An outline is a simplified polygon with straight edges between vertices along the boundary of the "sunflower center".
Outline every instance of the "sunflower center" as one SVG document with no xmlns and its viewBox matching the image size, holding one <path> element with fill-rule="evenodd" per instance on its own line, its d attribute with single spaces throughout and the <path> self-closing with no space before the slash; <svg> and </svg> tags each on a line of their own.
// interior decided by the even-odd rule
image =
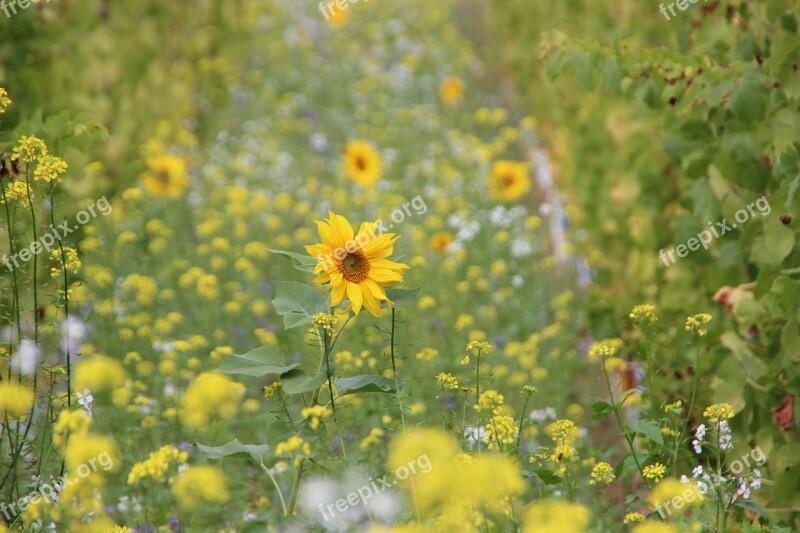
<svg viewBox="0 0 800 533">
<path fill-rule="evenodd" d="M 169 184 L 170 180 L 170 176 L 168 170 L 164 169 L 159 169 L 154 172 L 154 176 L 158 182 L 164 185 Z"/>
<path fill-rule="evenodd" d="M 364 157 L 360 156 L 359 155 L 356 159 L 356 165 L 358 169 L 362 171 L 366 169 L 366 161 Z"/>
<path fill-rule="evenodd" d="M 503 186 L 503 187 L 507 188 L 512 186 L 513 185 L 515 181 L 514 176 L 510 175 L 511 174 L 506 174 L 501 177 L 500 181 Z"/>
<path fill-rule="evenodd" d="M 339 266 L 339 269 L 346 280 L 357 283 L 366 279 L 369 269 L 369 264 L 366 258 L 360 253 L 348 253 L 341 262 Z"/>
</svg>

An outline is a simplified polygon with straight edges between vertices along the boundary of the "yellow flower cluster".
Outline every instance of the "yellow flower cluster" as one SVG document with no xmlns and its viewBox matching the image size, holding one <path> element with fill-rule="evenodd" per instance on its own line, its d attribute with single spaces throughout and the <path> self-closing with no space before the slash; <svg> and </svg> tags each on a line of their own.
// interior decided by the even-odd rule
<svg viewBox="0 0 800 533">
<path fill-rule="evenodd" d="M 610 339 L 606 339 L 593 343 L 589 350 L 588 355 L 589 360 L 593 362 L 616 356 L 617 354 L 624 344 L 622 340 L 618 338 L 614 338 Z"/>
<path fill-rule="evenodd" d="M 57 277 L 61 276 L 64 269 L 72 272 L 73 273 L 77 273 L 81 266 L 81 262 L 76 249 L 64 246 L 63 249 L 63 258 L 62 255 L 62 250 L 58 248 L 53 249 L 50 253 L 50 259 L 57 265 L 50 268 L 52 277 Z"/>
<path fill-rule="evenodd" d="M 327 313 L 319 313 L 313 316 L 313 323 L 316 327 L 325 331 L 330 335 L 334 333 L 337 325 L 337 321 L 335 316 Z"/>
<path fill-rule="evenodd" d="M 437 384 L 441 386 L 444 390 L 453 390 L 458 389 L 458 382 L 455 376 L 449 373 L 442 372 L 437 375 L 436 380 Z"/>
<path fill-rule="evenodd" d="M 295 435 L 290 437 L 286 440 L 278 443 L 275 449 L 275 453 L 277 456 L 288 455 L 295 455 L 294 461 L 297 465 L 303 457 L 309 457 L 311 454 L 311 449 L 309 443 L 299 436 Z"/>
<path fill-rule="evenodd" d="M 379 444 L 382 440 L 382 438 L 385 434 L 384 430 L 380 428 L 372 428 L 367 436 L 362 439 L 360 443 L 360 448 L 365 449 L 375 444 Z"/>
<path fill-rule="evenodd" d="M 718 403 L 707 407 L 703 414 L 712 423 L 717 423 L 722 420 L 727 420 L 733 417 L 735 413 L 732 405 L 728 403 Z"/>
<path fill-rule="evenodd" d="M 486 426 L 486 436 L 489 443 L 488 446 L 489 449 L 500 449 L 502 444 L 510 444 L 514 442 L 514 438 L 517 434 L 517 426 L 512 416 L 501 414 L 494 414 Z"/>
<path fill-rule="evenodd" d="M 485 341 L 472 341 L 467 344 L 466 350 L 468 354 L 481 355 L 488 354 L 492 349 L 492 345 Z"/>
<path fill-rule="evenodd" d="M 81 391 L 88 389 L 95 393 L 106 391 L 110 392 L 123 386 L 127 377 L 127 375 L 123 365 L 116 360 L 104 355 L 96 354 L 88 357 L 78 363 L 75 368 L 75 390 Z"/>
<path fill-rule="evenodd" d="M 393 471 L 404 468 L 411 472 L 409 477 L 402 481 L 401 486 L 413 492 L 418 512 L 425 522 L 426 531 L 430 531 L 437 521 L 467 508 L 492 512 L 507 512 L 506 499 L 524 491 L 525 484 L 514 461 L 508 457 L 487 453 L 477 456 L 461 455 L 459 446 L 452 436 L 439 429 L 428 428 L 410 430 L 392 440 L 386 466 Z M 454 531 L 473 531 L 469 529 L 450 529 Z"/>
<path fill-rule="evenodd" d="M 143 479 L 148 477 L 158 481 L 164 481 L 167 472 L 169 468 L 173 463 L 177 465 L 185 464 L 188 459 L 188 452 L 179 450 L 171 445 L 165 445 L 149 455 L 148 459 L 135 464 L 132 468 L 128 476 L 127 482 L 130 486 L 138 483 Z"/>
<path fill-rule="evenodd" d="M 305 408 L 301 411 L 301 416 L 307 420 L 311 429 L 314 430 L 318 429 L 321 419 L 331 416 L 331 410 L 328 406 L 316 405 L 311 407 Z"/>
<path fill-rule="evenodd" d="M 658 319 L 655 313 L 655 306 L 651 304 L 642 304 L 634 306 L 633 310 L 629 314 L 629 318 L 638 323 L 649 325 L 657 321 Z"/>
<path fill-rule="evenodd" d="M 707 331 L 703 326 L 712 320 L 712 315 L 705 313 L 697 314 L 687 317 L 685 325 L 685 330 L 690 331 L 700 336 L 706 335 Z"/>
<path fill-rule="evenodd" d="M 626 525 L 642 522 L 645 520 L 645 516 L 640 513 L 636 512 L 632 512 L 626 514 L 623 519 L 623 524 Z"/>
<path fill-rule="evenodd" d="M 663 478 L 667 470 L 664 464 L 658 463 L 654 463 L 656 464 L 645 466 L 643 469 L 643 475 L 645 478 L 650 479 L 657 483 Z"/>
<path fill-rule="evenodd" d="M 262 393 L 265 399 L 272 400 L 280 397 L 282 386 L 280 380 L 273 383 L 262 388 Z"/>
<path fill-rule="evenodd" d="M 70 437 L 75 437 L 80 438 L 89 432 L 92 420 L 83 409 L 71 411 L 67 410 L 62 411 L 53 427 L 53 442 L 56 448 L 62 449 Z"/>
<path fill-rule="evenodd" d="M 546 433 L 550 436 L 554 443 L 555 447 L 551 455 L 551 460 L 558 462 L 569 460 L 577 459 L 574 446 L 580 434 L 578 427 L 571 420 L 565 419 L 560 419 L 553 422 L 546 427 Z"/>
<path fill-rule="evenodd" d="M 21 161 L 25 163 L 29 163 L 38 161 L 44 156 L 48 154 L 47 148 L 44 142 L 40 139 L 34 136 L 22 136 L 19 141 L 18 145 L 13 148 L 11 159 L 15 161 Z"/>
<path fill-rule="evenodd" d="M 33 173 L 34 180 L 47 182 L 60 181 L 62 176 L 68 170 L 68 164 L 62 158 L 49 154 L 45 142 L 34 136 L 22 136 L 12 151 L 12 160 L 27 163 L 37 163 Z M 13 181 L 6 190 L 6 196 L 12 199 L 18 199 L 25 204 L 28 200 L 27 182 Z M 0 107 L 2 107 L 2 98 L 0 98 Z"/>
<path fill-rule="evenodd" d="M 587 530 L 590 518 L 589 509 L 579 504 L 573 503 L 560 499 L 547 499 L 538 501 L 529 506 L 524 515 L 522 533 L 534 533 L 542 531 L 565 533 L 582 533 Z"/>
<path fill-rule="evenodd" d="M 245 393 L 245 387 L 223 375 L 215 373 L 208 372 L 201 374 L 190 383 L 186 391 L 179 401 L 179 415 L 182 422 L 187 428 L 197 430 L 204 430 L 213 420 L 224 421 L 230 420 L 236 413 L 241 399 Z"/>
<path fill-rule="evenodd" d="M 614 481 L 615 477 L 614 471 L 610 464 L 603 462 L 598 462 L 593 468 L 591 474 L 591 478 L 589 482 L 590 485 L 599 485 L 604 486 L 609 484 Z"/>
<path fill-rule="evenodd" d="M 61 158 L 50 154 L 46 154 L 38 160 L 37 168 L 34 171 L 34 179 L 38 181 L 43 181 L 49 183 L 54 182 L 60 182 L 62 175 L 68 170 L 68 164 Z"/>
<path fill-rule="evenodd" d="M 224 473 L 218 467 L 207 465 L 200 465 L 188 468 L 177 477 L 172 485 L 172 492 L 179 505 L 186 509 L 195 509 L 207 504 L 213 504 L 222 505 L 228 502 L 230 496 L 228 488 L 228 481 Z"/>
<path fill-rule="evenodd" d="M 416 359 L 425 361 L 429 361 L 437 357 L 439 354 L 438 350 L 433 348 L 427 347 L 419 351 L 416 355 Z"/>
<path fill-rule="evenodd" d="M 82 465 L 94 465 L 98 462 L 98 458 L 106 458 L 102 467 L 92 471 L 88 476 L 82 476 L 81 483 L 96 487 L 100 486 L 105 482 L 101 472 L 108 470 L 114 470 L 118 465 L 117 449 L 113 440 L 108 437 L 86 433 L 77 438 L 69 439 L 64 449 L 64 459 L 69 471 L 74 472 Z"/>
<path fill-rule="evenodd" d="M 0 114 L 4 113 L 12 102 L 8 95 L 7 89 L 0 87 Z"/>
<path fill-rule="evenodd" d="M 31 388 L 25 386 L 19 383 L 6 381 L 0 382 L 0 415 L 6 416 L 12 420 L 19 420 L 25 417 L 29 413 L 34 401 L 34 394 Z"/>
<path fill-rule="evenodd" d="M 34 198 L 33 190 L 29 187 L 28 183 L 24 181 L 14 180 L 9 183 L 5 190 L 3 202 L 4 203 L 8 201 L 18 201 L 25 207 L 30 207 L 30 200 Z"/>
<path fill-rule="evenodd" d="M 480 394 L 478 401 L 478 403 L 474 405 L 474 409 L 480 412 L 485 411 L 489 411 L 493 413 L 497 413 L 499 407 L 501 407 L 504 403 L 504 396 L 495 390 L 488 390 Z"/>
<path fill-rule="evenodd" d="M 649 501 L 650 506 L 655 509 L 671 501 L 675 498 L 679 498 L 685 502 L 684 508 L 699 507 L 703 501 L 703 496 L 699 491 L 694 483 L 683 483 L 679 480 L 674 478 L 666 478 L 655 486 L 650 494 Z"/>
</svg>

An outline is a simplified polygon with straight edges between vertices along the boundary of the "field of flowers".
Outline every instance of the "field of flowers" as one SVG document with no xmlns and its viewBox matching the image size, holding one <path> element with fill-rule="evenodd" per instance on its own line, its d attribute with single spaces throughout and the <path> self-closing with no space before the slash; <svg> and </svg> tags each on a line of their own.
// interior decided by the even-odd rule
<svg viewBox="0 0 800 533">
<path fill-rule="evenodd" d="M 614 6 L 571 0 L 551 5 L 520 0 L 278 2 L 274 0 L 115 3 L 86 0 L 16 3 L 14 12 L 0 14 L 0 130 L 0 531 L 129 532 L 627 532 L 790 532 L 800 529 L 800 443 L 795 425 L 795 400 L 800 391 L 800 271 L 796 196 L 800 181 L 800 3 L 783 0 L 725 0 L 695 5 L 664 19 L 657 9 L 623 1 Z"/>
</svg>

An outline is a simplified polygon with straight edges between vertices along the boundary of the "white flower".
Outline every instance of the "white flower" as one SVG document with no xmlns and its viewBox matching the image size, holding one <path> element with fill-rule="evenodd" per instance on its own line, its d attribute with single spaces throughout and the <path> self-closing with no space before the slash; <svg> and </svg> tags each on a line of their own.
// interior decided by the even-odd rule
<svg viewBox="0 0 800 533">
<path fill-rule="evenodd" d="M 70 316 L 61 324 L 62 336 L 62 348 L 66 351 L 77 352 L 81 343 L 87 332 L 87 328 L 85 324 L 81 319 L 74 316 Z"/>
<path fill-rule="evenodd" d="M 471 448 L 480 441 L 486 441 L 486 429 L 482 426 L 478 427 L 470 426 L 469 425 L 465 427 L 464 433 L 465 439 L 466 437 Z"/>
<path fill-rule="evenodd" d="M 15 369 L 22 375 L 29 376 L 35 374 L 39 359 L 40 351 L 35 341 L 28 339 L 23 339 L 20 343 L 16 352 L 11 359 L 10 363 L 11 367 Z"/>
<path fill-rule="evenodd" d="M 90 389 L 86 389 L 82 392 L 76 392 L 78 404 L 84 408 L 88 415 L 92 416 L 92 406 L 94 399 Z"/>
<path fill-rule="evenodd" d="M 529 417 L 532 420 L 538 422 L 542 422 L 547 420 L 556 418 L 556 412 L 552 407 L 548 407 L 543 409 L 533 410 L 530 412 Z"/>
</svg>

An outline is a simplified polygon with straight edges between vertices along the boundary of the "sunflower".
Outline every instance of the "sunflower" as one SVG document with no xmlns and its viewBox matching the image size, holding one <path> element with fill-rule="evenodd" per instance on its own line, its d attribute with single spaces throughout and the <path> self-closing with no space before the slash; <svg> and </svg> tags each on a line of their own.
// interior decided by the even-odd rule
<svg viewBox="0 0 800 533">
<path fill-rule="evenodd" d="M 144 188 L 154 196 L 178 198 L 188 185 L 188 177 L 187 168 L 185 160 L 169 155 L 160 155 L 146 159 L 148 170 L 143 177 Z"/>
<path fill-rule="evenodd" d="M 447 77 L 442 82 L 440 86 L 440 97 L 445 104 L 451 105 L 460 102 L 463 97 L 464 91 L 464 82 L 460 79 L 456 77 Z"/>
<path fill-rule="evenodd" d="M 336 306 L 347 298 L 353 311 L 357 316 L 363 306 L 376 317 L 381 317 L 381 301 L 391 302 L 383 289 L 403 280 L 402 270 L 410 267 L 387 259 L 393 252 L 393 243 L 399 237 L 392 233 L 376 234 L 379 221 L 362 223 L 356 235 L 346 217 L 329 212 L 328 221 L 316 221 L 320 237 L 321 243 L 306 246 L 306 251 L 319 261 L 314 270 L 317 275 L 314 282 L 318 284 L 330 284 L 332 289 L 331 305 Z"/>
<path fill-rule="evenodd" d="M 381 160 L 379 155 L 375 149 L 368 143 L 364 141 L 352 141 L 347 144 L 345 159 L 345 163 L 346 171 L 351 180 L 363 186 L 370 186 L 376 183 L 380 179 L 381 171 Z"/>
<path fill-rule="evenodd" d="M 339 8 L 337 2 L 327 4 L 330 10 L 330 14 L 326 16 L 326 20 L 332 27 L 339 28 L 344 26 L 349 22 L 350 15 L 346 4 L 344 8 Z"/>
<path fill-rule="evenodd" d="M 438 253 L 442 253 L 446 251 L 449 246 L 453 243 L 454 239 L 452 235 L 448 232 L 440 232 L 433 235 L 430 239 L 430 246 L 433 251 Z"/>
<path fill-rule="evenodd" d="M 488 187 L 490 193 L 494 199 L 501 201 L 509 201 L 517 199 L 529 190 L 531 184 L 526 163 L 507 161 L 496 161 L 493 166 L 490 174 Z"/>
</svg>

